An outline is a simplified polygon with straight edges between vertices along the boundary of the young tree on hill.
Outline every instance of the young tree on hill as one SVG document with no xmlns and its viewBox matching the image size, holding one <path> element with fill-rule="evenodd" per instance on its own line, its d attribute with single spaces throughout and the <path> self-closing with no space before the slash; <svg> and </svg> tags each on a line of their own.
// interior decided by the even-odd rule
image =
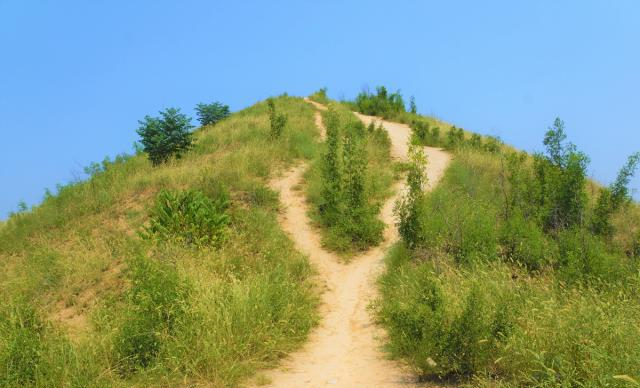
<svg viewBox="0 0 640 388">
<path fill-rule="evenodd" d="M 229 106 L 223 104 L 219 102 L 214 102 L 210 104 L 205 104 L 203 103 L 197 104 L 195 109 L 197 113 L 198 119 L 202 126 L 213 124 L 215 124 L 219 121 L 229 116 L 230 113 Z"/>
<path fill-rule="evenodd" d="M 422 233 L 421 217 L 424 215 L 421 212 L 421 203 L 424 196 L 423 188 L 427 181 L 425 171 L 427 163 L 427 159 L 421 147 L 412 144 L 409 149 L 409 156 L 410 162 L 407 177 L 408 192 L 395 205 L 394 212 L 398 220 L 397 223 L 399 233 L 406 246 L 412 249 L 420 245 Z"/>
<path fill-rule="evenodd" d="M 410 99 L 410 113 L 415 114 L 417 114 L 417 107 L 416 105 L 414 96 L 411 96 Z"/>
<path fill-rule="evenodd" d="M 150 160 L 154 166 L 167 162 L 171 157 L 180 158 L 184 152 L 191 148 L 193 142 L 192 135 L 190 131 L 193 127 L 191 124 L 191 119 L 182 113 L 176 108 L 169 108 L 160 112 L 160 117 L 155 117 L 145 116 L 144 120 L 139 121 L 140 125 L 137 132 L 141 137 L 141 143 Z"/>
<path fill-rule="evenodd" d="M 272 138 L 279 138 L 283 131 L 288 119 L 286 115 L 277 111 L 273 98 L 267 99 L 267 103 L 269 111 L 270 127 Z"/>
</svg>

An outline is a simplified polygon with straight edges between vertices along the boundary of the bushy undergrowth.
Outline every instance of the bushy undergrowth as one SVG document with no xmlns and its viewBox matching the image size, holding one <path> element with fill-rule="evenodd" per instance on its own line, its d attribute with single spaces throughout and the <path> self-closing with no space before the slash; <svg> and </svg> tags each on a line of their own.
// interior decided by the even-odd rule
<svg viewBox="0 0 640 388">
<path fill-rule="evenodd" d="M 323 243 L 330 249 L 349 255 L 367 248 L 380 242 L 384 225 L 378 217 L 381 202 L 389 193 L 389 189 L 394 177 L 389 157 L 390 140 L 385 130 L 375 126 L 367 128 L 344 107 L 333 103 L 330 109 L 322 114 L 327 133 L 324 152 L 317 159 L 307 175 L 307 194 L 314 207 L 312 215 L 323 228 Z"/>
<path fill-rule="evenodd" d="M 325 86 L 324 88 L 320 88 L 320 89 L 309 96 L 309 99 L 316 102 L 321 104 L 325 104 L 325 105 L 330 103 L 330 100 L 327 95 L 327 89 Z"/>
<path fill-rule="evenodd" d="M 191 245 L 220 247 L 226 238 L 229 221 L 227 210 L 229 204 L 228 196 L 223 190 L 214 201 L 198 190 L 189 190 L 181 192 L 174 192 L 163 190 L 158 193 L 155 204 L 151 211 L 149 225 L 144 228 L 143 237 L 148 238 L 154 238 L 159 241 L 167 241 L 172 240 L 189 245 Z"/>
<path fill-rule="evenodd" d="M 317 302 L 308 280 L 312 271 L 306 259 L 297 252 L 276 222 L 278 196 L 266 184 L 272 173 L 300 159 L 314 160 L 320 151 L 312 108 L 300 98 L 277 97 L 277 111 L 289 118 L 278 138 L 272 138 L 268 105 L 262 102 L 194 132 L 194 145 L 178 159 L 171 159 L 155 168 L 143 154 L 125 156 L 92 167 L 90 179 L 59 187 L 56 193 L 49 192 L 41 205 L 13 216 L 0 229 L 0 294 L 5 302 L 0 308 L 0 387 L 109 387 L 194 385 L 235 386 L 260 368 L 272 365 L 286 352 L 300 345 L 316 321 L 315 306 Z M 160 227 L 149 242 L 136 233 L 149 225 L 150 212 Z M 217 229 L 226 223 L 224 243 L 218 244 Z M 155 236 L 161 229 L 178 239 Z M 156 196 L 162 203 L 153 211 Z M 218 222 L 224 213 L 228 219 L 223 223 Z"/>
<path fill-rule="evenodd" d="M 638 265 L 631 248 L 640 225 L 637 205 L 630 202 L 625 190 L 616 187 L 616 183 L 625 187 L 638 162 L 633 155 L 611 187 L 598 190 L 591 199 L 587 192 L 586 166 L 587 158 L 565 139 L 563 124 L 558 119 L 545 137 L 546 153 L 532 156 L 503 149 L 496 152 L 470 145 L 472 137 L 462 146 L 455 147 L 456 156 L 439 186 L 413 206 L 422 217 L 411 229 L 420 233 L 401 233 L 402 240 L 387 257 L 388 270 L 381 279 L 382 296 L 377 305 L 378 317 L 389 329 L 389 350 L 396 356 L 405 358 L 424 378 L 451 378 L 473 386 L 535 387 L 566 386 L 598 387 L 602 386 L 625 387 L 640 379 L 639 327 L 635 324 L 640 314 L 640 304 L 637 299 Z M 598 211 L 609 199 L 597 200 L 611 192 L 624 192 L 620 205 Z M 609 233 L 600 233 L 593 223 L 604 214 Z M 401 225 L 411 218 L 400 218 Z"/>
</svg>

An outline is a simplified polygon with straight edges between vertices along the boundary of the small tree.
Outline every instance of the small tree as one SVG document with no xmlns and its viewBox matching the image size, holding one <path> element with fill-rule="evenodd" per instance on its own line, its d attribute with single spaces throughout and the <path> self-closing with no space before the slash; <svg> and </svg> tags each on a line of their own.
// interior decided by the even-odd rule
<svg viewBox="0 0 640 388">
<path fill-rule="evenodd" d="M 324 115 L 324 121 L 327 133 L 326 142 L 327 146 L 322 165 L 322 189 L 321 193 L 323 201 L 320 210 L 329 222 L 333 222 L 338 218 L 342 211 L 343 170 L 342 161 L 342 141 L 339 120 L 336 112 L 330 109 Z"/>
<path fill-rule="evenodd" d="M 417 114 L 417 107 L 416 105 L 414 96 L 411 96 L 410 99 L 410 113 L 415 114 Z"/>
<path fill-rule="evenodd" d="M 398 219 L 397 224 L 400 236 L 409 248 L 414 248 L 419 245 L 422 233 L 420 219 L 420 210 L 421 202 L 424 196 L 423 188 L 427 181 L 425 171 L 427 160 L 421 147 L 417 147 L 413 145 L 409 149 L 409 155 L 410 161 L 407 182 L 408 190 L 404 197 L 396 203 L 394 211 Z"/>
<path fill-rule="evenodd" d="M 280 113 L 278 113 L 276 109 L 274 100 L 270 97 L 267 101 L 269 111 L 270 127 L 271 131 L 270 133 L 273 138 L 277 138 L 281 135 L 283 130 L 286 125 L 287 121 L 287 115 Z"/>
<path fill-rule="evenodd" d="M 144 120 L 139 121 L 140 125 L 137 132 L 141 137 L 141 142 L 144 151 L 148 153 L 148 156 L 153 165 L 156 166 L 166 162 L 172 157 L 180 158 L 184 152 L 191 148 L 193 140 L 192 135 L 190 131 L 193 127 L 190 118 L 180 112 L 180 110 L 175 108 L 169 108 L 160 112 L 160 117 L 155 117 L 145 116 Z"/>
<path fill-rule="evenodd" d="M 591 222 L 592 231 L 597 234 L 609 236 L 613 231 L 610 221 L 611 215 L 619 209 L 629 198 L 629 191 L 628 187 L 630 180 L 633 176 L 640 162 L 640 153 L 634 153 L 628 158 L 627 162 L 620 170 L 614 183 L 607 188 L 603 188 L 601 191 L 594 209 L 593 218 Z"/>
<path fill-rule="evenodd" d="M 229 106 L 223 104 L 219 102 L 214 102 L 210 104 L 205 104 L 203 103 L 197 104 L 195 109 L 197 113 L 198 119 L 202 126 L 215 124 L 219 121 L 229 116 L 230 113 Z"/>
<path fill-rule="evenodd" d="M 544 144 L 547 149 L 547 156 L 538 155 L 535 160 L 536 174 L 541 192 L 539 197 L 547 230 L 552 229 L 557 230 L 571 227 L 582 223 L 587 199 L 584 189 L 586 184 L 586 170 L 589 160 L 585 154 L 577 150 L 573 143 L 565 143 L 566 137 L 563 121 L 557 118 L 552 126 L 545 135 Z"/>
</svg>

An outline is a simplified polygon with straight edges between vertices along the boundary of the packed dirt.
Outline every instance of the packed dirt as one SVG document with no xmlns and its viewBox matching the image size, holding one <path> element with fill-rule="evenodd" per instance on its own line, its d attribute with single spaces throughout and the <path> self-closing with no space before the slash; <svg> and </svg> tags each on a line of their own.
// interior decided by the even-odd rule
<svg viewBox="0 0 640 388">
<path fill-rule="evenodd" d="M 380 216 L 386 225 L 383 244 L 355 257 L 347 265 L 336 255 L 323 249 L 318 231 L 314 229 L 307 215 L 308 206 L 302 192 L 295 190 L 300 186 L 306 166 L 300 164 L 272 182 L 272 187 L 280 193 L 280 199 L 284 210 L 280 217 L 281 226 L 292 238 L 298 250 L 309 256 L 318 273 L 318 281 L 324 290 L 320 309 L 321 323 L 312 333 L 304 347 L 284 360 L 281 368 L 266 373 L 266 377 L 271 383 L 267 386 L 288 388 L 333 386 L 338 387 L 418 387 L 412 374 L 396 362 L 388 360 L 380 349 L 385 332 L 373 322 L 367 307 L 376 294 L 375 281 L 383 268 L 385 250 L 399 238 L 394 224 L 393 207 L 403 189 L 404 184 L 398 183 L 394 188 L 395 195 L 386 201 Z M 406 160 L 411 130 L 406 125 L 384 121 L 374 117 L 356 114 L 366 125 L 372 120 L 381 122 L 389 134 L 392 143 L 391 154 L 395 160 Z M 451 156 L 439 148 L 424 147 L 428 158 L 427 173 L 430 189 L 441 179 Z M 324 133 L 319 113 L 315 118 L 320 130 Z M 319 109 L 324 109 L 323 105 L 312 103 Z"/>
</svg>

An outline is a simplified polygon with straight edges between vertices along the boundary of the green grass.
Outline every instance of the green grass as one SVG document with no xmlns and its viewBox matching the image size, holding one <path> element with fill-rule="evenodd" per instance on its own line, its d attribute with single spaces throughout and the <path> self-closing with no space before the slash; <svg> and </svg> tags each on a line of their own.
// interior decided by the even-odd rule
<svg viewBox="0 0 640 388">
<path fill-rule="evenodd" d="M 637 205 L 631 204 L 615 217 L 616 232 L 610 240 L 591 235 L 585 228 L 568 230 L 555 234 L 544 233 L 535 221 L 516 217 L 504 222 L 501 179 L 502 165 L 499 155 L 462 148 L 458 151 L 442 182 L 422 203 L 425 217 L 422 221 L 423 243 L 419 249 L 409 250 L 400 242 L 387 256 L 387 270 L 380 280 L 381 296 L 376 305 L 377 318 L 387 327 L 389 334 L 388 349 L 393 356 L 405 359 L 423 379 L 451 379 L 471 386 L 498 387 L 604 386 L 619 387 L 633 386 L 630 379 L 640 380 L 640 328 L 637 324 L 640 314 L 638 262 L 629 252 L 640 224 Z"/>
<path fill-rule="evenodd" d="M 311 106 L 298 98 L 282 97 L 275 99 L 278 110 L 288 116 L 288 123 L 279 139 L 270 139 L 267 105 L 263 102 L 234 114 L 215 125 L 196 130 L 196 147 L 181 159 L 154 169 L 144 155 L 121 157 L 118 161 L 107 163 L 90 180 L 65 186 L 31 211 L 15 215 L 0 227 L 0 291 L 4 302 L 0 310 L 0 386 L 51 387 L 116 387 L 206 384 L 220 387 L 237 385 L 259 369 L 273 365 L 287 352 L 299 346 L 315 323 L 317 298 L 308 279 L 312 273 L 306 258 L 298 253 L 276 222 L 278 196 L 265 185 L 271 175 L 300 159 L 315 160 L 321 148 Z M 197 190 L 216 200 L 222 187 L 230 193 L 229 224 L 226 240 L 219 248 L 143 239 L 138 235 L 146 223 L 156 196 L 162 190 Z M 137 345 L 149 350 L 143 360 L 129 357 Z M 149 311 L 157 312 L 157 318 L 149 318 Z M 150 264 L 140 266 L 140 259 Z"/>
</svg>

